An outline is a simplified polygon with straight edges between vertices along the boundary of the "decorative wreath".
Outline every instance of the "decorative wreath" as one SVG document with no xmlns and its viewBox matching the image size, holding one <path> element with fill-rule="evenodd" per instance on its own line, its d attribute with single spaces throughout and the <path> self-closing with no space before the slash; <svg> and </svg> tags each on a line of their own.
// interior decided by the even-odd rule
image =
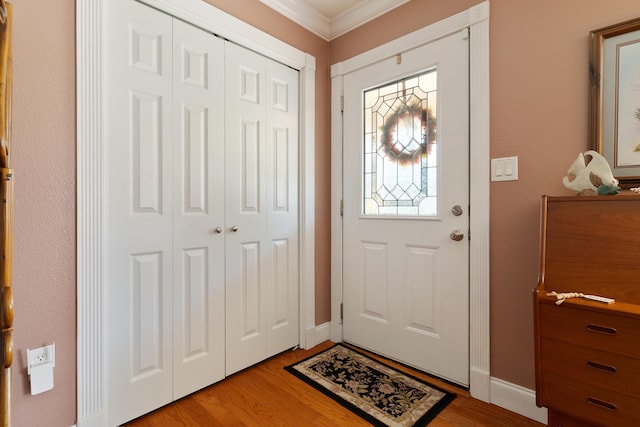
<svg viewBox="0 0 640 427">
<path fill-rule="evenodd" d="M 386 152 L 393 155 L 399 162 L 409 162 L 414 160 L 416 152 L 428 153 L 428 146 L 436 141 L 436 120 L 431 110 L 422 108 L 419 104 L 403 104 L 403 106 L 395 111 L 391 116 L 387 118 L 382 129 L 382 143 Z M 401 122 L 408 119 L 412 121 L 419 117 L 422 127 L 422 131 L 421 140 L 417 146 L 411 147 L 410 141 L 398 141 L 396 129 L 401 126 Z"/>
</svg>

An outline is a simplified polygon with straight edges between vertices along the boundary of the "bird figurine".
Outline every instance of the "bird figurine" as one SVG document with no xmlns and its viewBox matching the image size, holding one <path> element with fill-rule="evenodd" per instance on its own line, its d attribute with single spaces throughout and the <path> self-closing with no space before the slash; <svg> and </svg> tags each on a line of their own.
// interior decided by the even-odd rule
<svg viewBox="0 0 640 427">
<path fill-rule="evenodd" d="M 568 170 L 567 175 L 563 179 L 563 185 L 567 188 L 574 191 L 579 195 L 610 195 L 617 194 L 621 189 L 618 185 L 618 181 L 613 175 L 607 160 L 595 150 L 590 150 L 584 153 L 580 153 Z M 591 157 L 591 160 L 587 163 L 585 156 Z"/>
</svg>

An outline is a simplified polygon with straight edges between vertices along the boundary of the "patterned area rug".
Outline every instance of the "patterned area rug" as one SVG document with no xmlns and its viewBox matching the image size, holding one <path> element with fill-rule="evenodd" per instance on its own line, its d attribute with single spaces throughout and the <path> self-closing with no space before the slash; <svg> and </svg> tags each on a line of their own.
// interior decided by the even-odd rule
<svg viewBox="0 0 640 427">
<path fill-rule="evenodd" d="M 293 365 L 284 368 L 376 426 L 425 426 L 457 396 L 442 390 L 419 379 L 400 372 L 361 353 L 341 345 L 337 344 L 330 348 Z"/>
</svg>

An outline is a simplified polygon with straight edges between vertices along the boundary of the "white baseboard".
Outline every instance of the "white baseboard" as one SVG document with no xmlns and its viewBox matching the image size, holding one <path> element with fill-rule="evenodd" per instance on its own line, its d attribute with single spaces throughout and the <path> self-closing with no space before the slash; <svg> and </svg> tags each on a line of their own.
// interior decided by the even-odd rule
<svg viewBox="0 0 640 427">
<path fill-rule="evenodd" d="M 343 341 L 342 332 L 342 325 L 341 321 L 332 321 L 330 324 L 330 339 L 334 342 L 341 342 Z"/>
<path fill-rule="evenodd" d="M 104 410 L 87 417 L 80 419 L 79 415 L 76 420 L 76 424 L 70 427 L 103 427 L 107 426 L 106 407 L 102 406 L 103 409 Z"/>
<path fill-rule="evenodd" d="M 490 402 L 491 396 L 491 378 L 489 372 L 475 368 L 471 367 L 470 372 L 470 393 L 473 398 L 486 402 Z"/>
<path fill-rule="evenodd" d="M 306 330 L 306 340 L 305 349 L 309 349 L 321 343 L 330 339 L 331 331 L 330 323 L 329 322 L 322 324 Z"/>
<path fill-rule="evenodd" d="M 490 393 L 491 397 L 491 403 L 518 414 L 537 421 L 546 425 L 548 421 L 547 409 L 537 407 L 535 401 L 535 391 L 492 377 L 490 384 L 491 389 Z"/>
</svg>

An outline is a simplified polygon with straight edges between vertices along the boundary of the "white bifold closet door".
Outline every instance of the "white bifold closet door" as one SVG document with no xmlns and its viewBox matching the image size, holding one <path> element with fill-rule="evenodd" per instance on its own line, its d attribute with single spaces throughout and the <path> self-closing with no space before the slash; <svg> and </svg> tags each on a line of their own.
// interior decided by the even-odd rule
<svg viewBox="0 0 640 427">
<path fill-rule="evenodd" d="M 298 344 L 298 104 L 298 72 L 225 41 L 209 33 L 132 0 L 109 1 L 109 16 L 106 99 L 108 112 L 105 210 L 107 243 L 105 253 L 108 415 L 108 425 L 118 425 L 220 380 L 226 376 Z"/>
<path fill-rule="evenodd" d="M 226 44 L 226 106 L 226 215 L 229 232 L 226 239 L 227 273 L 226 287 L 227 351 L 226 371 L 231 374 L 299 343 L 298 282 L 298 72 L 288 67 L 231 43 Z"/>
<path fill-rule="evenodd" d="M 224 235 L 213 232 L 215 227 L 224 225 L 224 101 L 223 70 L 215 64 L 224 54 L 224 42 L 217 37 L 133 1 L 116 1 L 114 21 L 120 24 L 110 35 L 109 66 L 111 84 L 108 93 L 109 111 L 108 140 L 107 259 L 108 363 L 110 424 L 119 424 L 224 378 L 225 303 L 224 298 Z"/>
</svg>

